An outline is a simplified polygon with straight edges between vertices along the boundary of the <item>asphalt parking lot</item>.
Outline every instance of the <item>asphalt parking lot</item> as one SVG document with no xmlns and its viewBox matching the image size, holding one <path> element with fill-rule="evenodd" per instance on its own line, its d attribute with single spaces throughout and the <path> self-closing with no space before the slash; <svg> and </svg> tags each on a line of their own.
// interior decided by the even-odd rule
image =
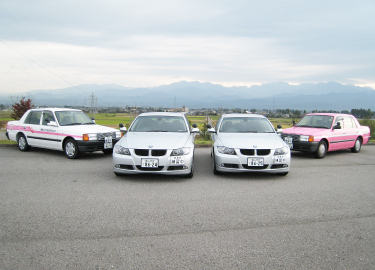
<svg viewBox="0 0 375 270">
<path fill-rule="evenodd" d="M 24 153 L 13 147 L 0 148 L 0 269 L 234 269 L 375 269 L 375 145 L 365 145 L 357 155 L 348 150 L 330 153 L 322 160 L 315 159 L 309 154 L 293 153 L 290 174 L 285 177 L 261 174 L 228 174 L 216 176 L 212 173 L 212 164 L 209 148 L 197 148 L 195 154 L 195 176 L 191 179 L 174 176 L 141 175 L 118 177 L 113 174 L 111 157 L 100 153 L 84 154 L 79 160 L 68 160 L 62 152 L 34 148 L 29 152 Z"/>
</svg>

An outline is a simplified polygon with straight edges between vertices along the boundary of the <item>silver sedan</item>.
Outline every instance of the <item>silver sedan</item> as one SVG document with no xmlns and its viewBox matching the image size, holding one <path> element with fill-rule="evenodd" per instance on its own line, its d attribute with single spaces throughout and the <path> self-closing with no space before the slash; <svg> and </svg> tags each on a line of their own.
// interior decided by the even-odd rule
<svg viewBox="0 0 375 270">
<path fill-rule="evenodd" d="M 113 156 L 113 166 L 115 175 L 146 173 L 177 175 L 184 175 L 187 177 L 193 177 L 194 171 L 194 145 L 195 135 L 200 131 L 194 124 L 192 129 L 185 115 L 181 113 L 142 113 L 133 122 L 128 131 L 120 125 L 120 131 L 127 132 L 114 147 Z"/>
<path fill-rule="evenodd" d="M 213 169 L 214 174 L 219 174 L 222 172 L 259 172 L 276 173 L 280 175 L 287 175 L 289 171 L 290 167 L 291 154 L 288 145 L 283 141 L 278 133 L 267 118 L 261 115 L 247 114 L 226 114 L 221 116 L 217 123 L 215 128 L 208 127 L 208 132 L 211 133 L 214 144 L 212 150 L 214 162 Z"/>
</svg>

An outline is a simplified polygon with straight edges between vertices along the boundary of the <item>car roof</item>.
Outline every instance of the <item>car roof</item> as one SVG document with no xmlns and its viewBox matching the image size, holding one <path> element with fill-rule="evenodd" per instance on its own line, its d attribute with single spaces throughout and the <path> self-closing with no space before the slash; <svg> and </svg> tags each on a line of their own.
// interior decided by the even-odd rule
<svg viewBox="0 0 375 270">
<path fill-rule="evenodd" d="M 83 110 L 68 108 L 33 108 L 30 110 L 42 110 L 57 111 L 81 111 Z"/>
<path fill-rule="evenodd" d="M 145 112 L 147 113 L 142 113 L 137 116 L 179 116 L 183 117 L 185 114 L 185 113 L 169 112 Z"/>
<path fill-rule="evenodd" d="M 351 114 L 335 113 L 309 113 L 305 115 L 318 115 L 333 116 L 352 116 Z"/>
<path fill-rule="evenodd" d="M 257 114 L 249 114 L 245 113 L 241 114 L 242 113 L 237 113 L 235 114 L 225 114 L 221 115 L 225 118 L 238 117 L 258 118 L 266 118 L 265 116 Z"/>
</svg>

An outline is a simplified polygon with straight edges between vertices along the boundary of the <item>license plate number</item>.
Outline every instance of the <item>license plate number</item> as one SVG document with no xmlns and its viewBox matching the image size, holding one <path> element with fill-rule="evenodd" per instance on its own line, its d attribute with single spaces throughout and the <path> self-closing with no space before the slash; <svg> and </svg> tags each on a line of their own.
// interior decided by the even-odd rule
<svg viewBox="0 0 375 270">
<path fill-rule="evenodd" d="M 248 166 L 264 166 L 264 159 L 262 158 L 248 158 Z"/>
<path fill-rule="evenodd" d="M 291 137 L 286 137 L 285 136 L 284 141 L 289 145 L 290 149 L 293 149 L 293 138 Z"/>
<path fill-rule="evenodd" d="M 275 156 L 274 159 L 274 163 L 285 163 L 286 161 L 285 156 L 281 155 L 277 156 Z"/>
<path fill-rule="evenodd" d="M 142 162 L 141 167 L 152 168 L 157 168 L 158 166 L 158 159 L 142 159 Z"/>
<path fill-rule="evenodd" d="M 113 148 L 112 141 L 112 136 L 107 137 L 103 138 L 105 139 L 104 142 L 104 149 L 106 149 Z"/>
<path fill-rule="evenodd" d="M 184 157 L 182 156 L 173 156 L 171 160 L 171 165 L 179 165 L 184 164 Z"/>
</svg>

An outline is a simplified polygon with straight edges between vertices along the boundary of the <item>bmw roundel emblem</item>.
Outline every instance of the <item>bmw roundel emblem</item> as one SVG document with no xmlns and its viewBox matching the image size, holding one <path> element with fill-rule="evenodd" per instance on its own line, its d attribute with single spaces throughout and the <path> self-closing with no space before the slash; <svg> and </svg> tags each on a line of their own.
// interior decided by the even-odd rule
<svg viewBox="0 0 375 270">
<path fill-rule="evenodd" d="M 152 148 L 154 146 L 150 145 L 149 144 L 149 148 Z"/>
<path fill-rule="evenodd" d="M 257 148 L 257 145 L 252 146 L 255 148 Z"/>
</svg>

